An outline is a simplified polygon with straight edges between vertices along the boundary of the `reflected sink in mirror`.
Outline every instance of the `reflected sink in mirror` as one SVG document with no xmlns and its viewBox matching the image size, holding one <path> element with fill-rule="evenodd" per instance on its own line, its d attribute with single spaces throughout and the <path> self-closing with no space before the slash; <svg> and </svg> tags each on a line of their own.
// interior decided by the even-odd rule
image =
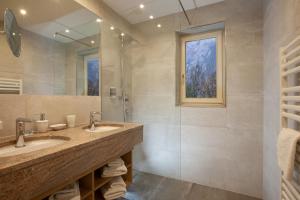
<svg viewBox="0 0 300 200">
<path fill-rule="evenodd" d="M 18 155 L 35 151 L 40 150 L 51 147 L 59 145 L 65 143 L 65 142 L 70 140 L 70 138 L 69 137 L 55 136 L 47 137 L 27 138 L 25 138 L 25 142 L 26 146 L 24 147 L 16 148 L 15 146 L 15 142 L 13 143 L 7 143 L 1 146 L 0 147 L 0 157 L 6 157 Z"/>
<path fill-rule="evenodd" d="M 102 133 L 104 132 L 116 130 L 124 127 L 123 125 L 111 124 L 104 124 L 102 125 L 97 125 L 95 126 L 95 130 L 90 130 L 90 128 L 88 127 L 84 127 L 84 129 L 86 132 L 93 133 Z"/>
</svg>

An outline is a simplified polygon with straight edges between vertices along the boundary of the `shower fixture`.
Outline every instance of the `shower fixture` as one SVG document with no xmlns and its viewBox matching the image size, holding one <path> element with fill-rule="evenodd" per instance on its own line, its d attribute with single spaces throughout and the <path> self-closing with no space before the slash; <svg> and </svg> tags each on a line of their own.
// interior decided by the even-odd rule
<svg viewBox="0 0 300 200">
<path fill-rule="evenodd" d="M 223 22 L 219 22 L 215 23 L 209 24 L 197 26 L 190 26 L 183 29 L 176 31 L 180 34 L 196 34 L 211 31 L 220 30 L 224 30 L 225 28 L 225 23 Z"/>
<path fill-rule="evenodd" d="M 81 41 L 79 40 L 77 40 L 69 36 L 62 34 L 58 32 L 57 31 L 54 35 L 54 37 L 59 36 L 69 39 L 83 45 L 88 47 L 92 47 L 93 46 L 89 44 Z M 92 44 L 93 44 L 96 42 L 92 40 L 91 43 Z"/>
</svg>

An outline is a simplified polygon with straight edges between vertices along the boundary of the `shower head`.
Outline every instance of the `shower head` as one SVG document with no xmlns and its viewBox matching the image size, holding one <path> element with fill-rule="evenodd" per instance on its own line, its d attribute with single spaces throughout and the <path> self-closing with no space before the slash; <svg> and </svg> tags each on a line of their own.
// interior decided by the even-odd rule
<svg viewBox="0 0 300 200">
<path fill-rule="evenodd" d="M 133 38 L 132 36 L 128 35 L 121 36 L 121 34 L 119 38 L 122 40 L 122 41 L 124 45 L 131 45 L 138 44 L 138 41 Z"/>
</svg>

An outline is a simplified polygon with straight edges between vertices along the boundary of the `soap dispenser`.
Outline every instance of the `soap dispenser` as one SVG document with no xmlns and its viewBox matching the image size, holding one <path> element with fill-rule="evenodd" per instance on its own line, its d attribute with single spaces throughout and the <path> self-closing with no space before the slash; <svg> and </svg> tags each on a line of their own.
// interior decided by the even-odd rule
<svg viewBox="0 0 300 200">
<path fill-rule="evenodd" d="M 45 113 L 41 113 L 40 116 L 40 120 L 37 120 L 36 122 L 37 132 L 41 133 L 46 132 L 47 132 L 48 128 L 48 120 L 46 120 Z"/>
</svg>

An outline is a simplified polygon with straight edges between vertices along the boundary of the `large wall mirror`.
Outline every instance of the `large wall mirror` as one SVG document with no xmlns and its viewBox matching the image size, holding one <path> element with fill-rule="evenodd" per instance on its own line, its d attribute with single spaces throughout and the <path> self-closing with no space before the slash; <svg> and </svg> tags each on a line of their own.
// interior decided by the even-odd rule
<svg viewBox="0 0 300 200">
<path fill-rule="evenodd" d="M 5 8 L 11 9 L 15 15 L 19 26 L 22 40 L 21 47 L 21 55 L 17 58 L 11 52 L 8 44 L 4 36 L 0 36 L 0 82 L 7 82 L 10 80 L 20 81 L 22 85 L 22 94 L 36 95 L 75 95 L 100 96 L 100 67 L 101 63 L 100 56 L 100 25 L 101 19 L 93 13 L 74 1 L 68 0 L 69 1 L 46 0 L 39 1 L 27 0 L 1 0 L 0 16 L 0 29 L 3 30 L 3 24 Z M 20 91 L 0 89 L 0 93 L 16 93 Z"/>
</svg>

